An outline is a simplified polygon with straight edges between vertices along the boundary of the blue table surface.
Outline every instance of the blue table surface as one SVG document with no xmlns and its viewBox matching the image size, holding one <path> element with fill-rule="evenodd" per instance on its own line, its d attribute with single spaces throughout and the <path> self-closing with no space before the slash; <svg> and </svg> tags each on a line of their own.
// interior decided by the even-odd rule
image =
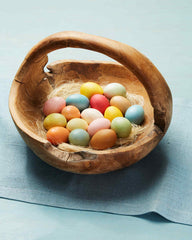
<svg viewBox="0 0 192 240">
<path fill-rule="evenodd" d="M 174 97 L 179 97 L 187 99 L 191 98 L 192 86 L 190 82 L 192 57 L 192 49 L 191 45 L 192 39 L 191 27 L 192 19 L 192 2 L 188 0 L 183 1 L 179 0 L 148 0 L 144 1 L 140 0 L 133 1 L 127 0 L 91 0 L 73 1 L 59 0 L 51 1 L 35 0 L 30 2 L 20 0 L 12 2 L 8 0 L 1 3 L 0 14 L 1 25 L 0 32 L 0 60 L 1 70 L 0 81 L 4 81 L 4 88 L 8 91 L 17 69 L 32 46 L 45 37 L 55 32 L 69 30 L 80 31 L 102 36 L 126 43 L 136 48 L 150 58 L 166 79 L 170 87 Z M 85 211 L 71 210 L 32 204 L 0 198 L 0 239 L 31 239 L 68 239 L 127 239 L 164 239 L 192 239 L 192 226 L 173 223 L 153 213 L 137 217 Z M 65 49 L 49 54 L 49 61 L 66 58 L 71 59 L 95 59 L 104 60 L 109 59 L 103 55 L 84 50 Z"/>
</svg>

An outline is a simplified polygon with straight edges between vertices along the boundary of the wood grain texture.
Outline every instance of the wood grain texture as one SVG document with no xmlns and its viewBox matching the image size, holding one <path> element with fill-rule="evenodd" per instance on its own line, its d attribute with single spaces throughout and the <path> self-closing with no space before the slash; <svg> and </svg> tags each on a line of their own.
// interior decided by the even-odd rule
<svg viewBox="0 0 192 240">
<path fill-rule="evenodd" d="M 138 161 L 148 154 L 158 143 L 166 132 L 171 120 L 172 110 L 172 100 L 171 93 L 167 84 L 162 76 L 153 64 L 144 56 L 136 50 L 125 44 L 108 39 L 83 33 L 75 32 L 60 32 L 52 35 L 46 38 L 33 47 L 24 60 L 15 77 L 10 91 L 9 106 L 12 117 L 21 135 L 31 149 L 43 160 L 53 166 L 63 170 L 79 173 L 87 173 L 89 174 L 102 173 L 126 167 Z M 111 149 L 100 151 L 86 151 L 85 148 L 72 153 L 60 150 L 49 143 L 38 131 L 35 122 L 42 119 L 41 105 L 46 99 L 47 96 L 56 86 L 75 79 L 77 81 L 94 81 L 101 83 L 105 81 L 110 82 L 121 82 L 126 86 L 127 90 L 134 91 L 143 96 L 145 104 L 144 108 L 146 116 L 144 124 L 146 128 L 143 134 L 132 144 L 128 146 L 123 146 L 115 149 Z M 48 66 L 50 72 L 44 72 L 44 68 L 48 60 L 47 54 L 57 49 L 66 47 L 83 48 L 96 51 L 107 55 L 122 64 L 90 61 L 60 61 Z"/>
</svg>

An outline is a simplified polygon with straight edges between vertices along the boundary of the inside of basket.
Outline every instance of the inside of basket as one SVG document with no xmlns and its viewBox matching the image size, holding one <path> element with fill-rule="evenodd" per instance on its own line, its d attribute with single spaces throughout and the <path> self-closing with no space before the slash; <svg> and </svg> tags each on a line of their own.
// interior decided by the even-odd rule
<svg viewBox="0 0 192 240">
<path fill-rule="evenodd" d="M 127 96 L 130 100 L 132 104 L 139 104 L 143 106 L 145 113 L 145 119 L 139 130 L 131 140 L 121 139 L 115 147 L 123 147 L 132 144 L 149 133 L 151 128 L 154 123 L 153 107 L 151 105 L 148 94 L 143 86 L 134 74 L 120 64 L 113 62 L 89 61 L 63 60 L 59 61 L 53 62 L 46 67 L 50 71 L 45 72 L 43 68 L 42 68 L 34 73 L 29 71 L 22 84 L 20 84 L 17 100 L 17 107 L 22 118 L 22 120 L 26 127 L 35 134 L 46 139 L 46 132 L 43 126 L 43 122 L 44 118 L 42 110 L 42 106 L 47 99 L 53 96 L 61 96 L 66 97 L 71 94 L 75 93 L 79 93 L 80 87 L 83 82 L 92 81 L 104 86 L 111 82 L 115 82 L 123 84 L 127 91 Z M 70 146 L 70 144 L 64 144 L 58 148 L 68 151 L 78 151 L 86 148 L 84 147 Z M 89 150 L 88 146 L 87 150 Z"/>
</svg>

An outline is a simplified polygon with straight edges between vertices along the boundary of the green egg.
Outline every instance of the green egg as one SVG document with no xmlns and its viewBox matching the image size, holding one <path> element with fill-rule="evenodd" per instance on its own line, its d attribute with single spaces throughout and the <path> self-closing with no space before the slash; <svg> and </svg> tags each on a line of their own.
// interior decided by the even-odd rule
<svg viewBox="0 0 192 240">
<path fill-rule="evenodd" d="M 50 128 L 58 126 L 65 127 L 67 122 L 66 118 L 61 114 L 59 113 L 51 113 L 53 114 L 49 114 L 44 120 L 43 125 L 45 128 L 45 129 L 49 130 Z"/>
<path fill-rule="evenodd" d="M 113 119 L 111 123 L 111 129 L 113 129 L 116 133 L 119 138 L 124 138 L 128 137 L 131 131 L 132 127 L 132 126 L 129 120 L 123 117 L 117 117 Z"/>
<path fill-rule="evenodd" d="M 81 146 L 87 146 L 89 143 L 90 138 L 88 132 L 83 129 L 75 129 L 71 131 L 69 135 L 69 140 L 70 144 Z"/>
</svg>

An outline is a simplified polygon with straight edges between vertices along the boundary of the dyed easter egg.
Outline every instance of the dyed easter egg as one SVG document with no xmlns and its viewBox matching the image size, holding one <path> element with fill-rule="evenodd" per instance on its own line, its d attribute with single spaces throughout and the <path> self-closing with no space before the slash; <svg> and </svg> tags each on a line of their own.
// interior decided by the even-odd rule
<svg viewBox="0 0 192 240">
<path fill-rule="evenodd" d="M 109 107 L 105 110 L 104 117 L 110 120 L 111 122 L 114 118 L 119 117 L 123 117 L 123 115 L 121 111 L 116 107 L 112 106 Z"/>
<path fill-rule="evenodd" d="M 107 85 L 106 85 L 104 89 L 104 95 L 108 98 L 110 99 L 111 98 L 114 96 L 118 96 L 116 95 L 126 97 L 126 91 L 125 87 L 121 84 L 117 83 L 111 83 Z"/>
<path fill-rule="evenodd" d="M 67 120 L 68 121 L 74 118 L 80 118 L 80 114 L 81 116 L 79 109 L 76 107 L 72 105 L 67 105 L 69 106 L 64 107 L 61 112 L 62 116 L 63 114 Z"/>
<path fill-rule="evenodd" d="M 96 109 L 90 108 L 86 108 L 88 109 L 84 109 L 81 113 L 81 118 L 83 119 L 89 124 L 94 120 L 100 118 L 104 118 L 103 114 L 99 111 Z"/>
<path fill-rule="evenodd" d="M 69 135 L 69 140 L 70 144 L 82 146 L 87 146 L 89 143 L 90 138 L 88 133 L 83 129 L 75 129 L 71 131 Z"/>
<path fill-rule="evenodd" d="M 53 145 L 57 145 L 62 143 L 64 142 L 68 142 L 69 132 L 66 128 L 57 126 L 58 127 L 53 127 L 49 129 L 46 135 L 47 136 L 47 140 L 53 144 Z"/>
<path fill-rule="evenodd" d="M 122 96 L 113 96 L 110 101 L 110 105 L 113 106 L 118 107 L 116 108 L 120 109 L 120 111 L 124 114 L 126 111 L 131 105 L 130 101 L 126 98 Z"/>
<path fill-rule="evenodd" d="M 46 129 L 48 130 L 53 127 L 58 126 L 65 127 L 67 122 L 65 117 L 62 114 L 58 113 L 51 113 L 53 114 L 49 114 L 44 120 L 43 124 L 45 128 Z"/>
<path fill-rule="evenodd" d="M 83 84 L 82 84 L 80 89 L 80 93 L 90 99 L 94 94 L 103 94 L 103 90 L 101 86 L 94 82 L 87 82 Z"/>
<path fill-rule="evenodd" d="M 82 129 L 87 130 L 88 126 L 87 122 L 84 120 L 80 118 L 74 118 L 70 120 L 67 124 L 66 128 L 70 131 L 74 130 L 75 129 Z"/>
<path fill-rule="evenodd" d="M 96 94 L 92 96 L 90 100 L 90 106 L 95 109 L 99 110 L 103 115 L 104 113 L 106 109 L 106 108 L 110 106 L 109 100 L 103 95 L 100 94 Z"/>
<path fill-rule="evenodd" d="M 89 99 L 85 96 L 81 94 L 73 94 L 69 96 L 66 99 L 66 105 L 71 105 L 76 106 L 79 110 L 80 111 L 84 110 L 84 109 L 89 107 Z"/>
<path fill-rule="evenodd" d="M 90 136 L 92 136 L 98 131 L 102 129 L 109 129 L 111 125 L 111 123 L 108 119 L 104 118 L 99 118 L 95 120 L 90 123 L 90 125 L 89 125 L 87 130 Z"/>
<path fill-rule="evenodd" d="M 111 147 L 115 145 L 117 138 L 117 136 L 114 130 L 110 129 L 103 129 L 96 132 L 91 139 L 90 143 L 92 148 L 95 149 L 99 150 L 103 150 Z"/>
<path fill-rule="evenodd" d="M 132 123 L 137 124 L 141 124 L 143 122 L 144 118 L 144 110 L 142 106 L 140 105 L 132 105 L 132 106 L 128 108 L 125 114 L 125 117 Z"/>
<path fill-rule="evenodd" d="M 123 117 L 116 117 L 118 118 L 114 118 L 111 123 L 111 129 L 113 129 L 116 133 L 118 137 L 123 138 L 128 137 L 131 131 L 132 127 L 132 126 L 129 120 Z"/>
<path fill-rule="evenodd" d="M 45 116 L 46 116 L 52 113 L 60 113 L 62 109 L 62 108 L 66 106 L 66 102 L 64 98 L 60 97 L 56 97 L 58 96 L 51 98 L 46 101 L 43 106 L 43 112 Z"/>
</svg>

